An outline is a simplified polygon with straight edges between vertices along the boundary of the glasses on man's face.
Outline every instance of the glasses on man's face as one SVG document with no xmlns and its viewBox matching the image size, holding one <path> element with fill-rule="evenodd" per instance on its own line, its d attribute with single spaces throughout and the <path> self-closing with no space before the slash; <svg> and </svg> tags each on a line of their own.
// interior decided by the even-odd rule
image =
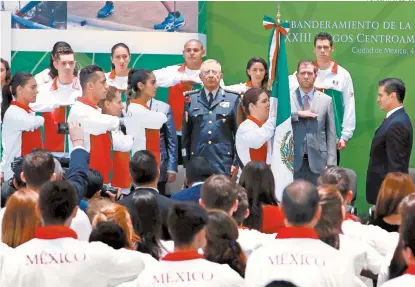
<svg viewBox="0 0 415 287">
<path fill-rule="evenodd" d="M 221 72 L 214 70 L 209 70 L 201 72 L 203 73 L 203 75 L 207 76 L 211 74 L 215 76 L 219 74 Z"/>
</svg>

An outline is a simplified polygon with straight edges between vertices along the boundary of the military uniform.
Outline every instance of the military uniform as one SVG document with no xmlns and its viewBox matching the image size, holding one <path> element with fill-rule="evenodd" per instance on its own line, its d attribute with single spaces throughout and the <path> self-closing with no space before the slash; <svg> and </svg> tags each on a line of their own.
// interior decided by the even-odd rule
<svg viewBox="0 0 415 287">
<path fill-rule="evenodd" d="M 185 164 L 193 155 L 202 156 L 209 160 L 214 170 L 214 174 L 221 174 L 230 175 L 231 167 L 233 163 L 235 155 L 235 137 L 237 129 L 237 113 L 239 102 L 239 95 L 219 88 L 211 104 L 209 104 L 205 89 L 198 90 L 185 93 L 186 99 L 183 121 L 182 153 Z"/>
</svg>

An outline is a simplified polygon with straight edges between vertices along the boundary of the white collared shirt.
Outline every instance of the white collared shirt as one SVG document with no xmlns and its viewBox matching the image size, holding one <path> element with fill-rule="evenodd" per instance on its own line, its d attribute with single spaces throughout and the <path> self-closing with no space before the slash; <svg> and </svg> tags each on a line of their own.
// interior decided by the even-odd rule
<svg viewBox="0 0 415 287">
<path fill-rule="evenodd" d="M 386 118 L 389 118 L 393 113 L 402 108 L 404 107 L 402 106 L 398 106 L 400 107 L 397 107 L 391 110 L 387 113 Z"/>
</svg>

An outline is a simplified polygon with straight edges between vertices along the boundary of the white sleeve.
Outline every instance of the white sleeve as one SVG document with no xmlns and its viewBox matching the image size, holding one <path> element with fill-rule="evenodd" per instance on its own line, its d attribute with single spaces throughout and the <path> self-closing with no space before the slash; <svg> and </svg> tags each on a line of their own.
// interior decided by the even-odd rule
<svg viewBox="0 0 415 287">
<path fill-rule="evenodd" d="M 379 254 L 374 248 L 366 243 L 362 242 L 362 247 L 365 249 L 366 253 L 366 258 L 365 263 L 363 268 L 370 271 L 374 274 L 379 274 L 384 257 Z"/>
<path fill-rule="evenodd" d="M 295 72 L 291 75 L 289 75 L 289 88 L 291 93 L 295 91 L 299 86 L 298 81 L 296 76 L 297 72 L 297 71 Z"/>
<path fill-rule="evenodd" d="M 53 80 L 49 75 L 50 69 L 46 68 L 48 69 L 46 69 L 39 73 L 34 76 L 36 82 L 39 87 Z"/>
<path fill-rule="evenodd" d="M 26 114 L 18 113 L 14 113 L 14 114 L 7 118 L 6 120 L 11 120 L 13 121 L 14 129 L 17 131 L 32 131 L 38 128 L 44 124 L 44 118 L 41 116 L 35 116 Z"/>
<path fill-rule="evenodd" d="M 70 228 L 74 230 L 77 234 L 78 238 L 78 240 L 85 241 L 89 242 L 89 237 L 92 231 L 91 223 L 90 223 L 89 219 L 85 213 L 85 212 L 78 208 L 76 216 L 72 220 Z"/>
<path fill-rule="evenodd" d="M 245 83 L 240 83 L 238 84 L 233 85 L 222 87 L 222 88 L 235 93 L 242 94 L 246 92 L 247 90 L 247 85 L 246 87 Z"/>
<path fill-rule="evenodd" d="M 274 136 L 275 129 L 276 125 L 276 118 L 274 117 L 268 119 L 266 123 L 261 127 L 253 130 L 251 129 L 238 129 L 236 136 L 236 141 L 243 142 L 243 146 L 249 146 L 250 148 L 257 149 L 264 145 L 268 140 Z"/>
<path fill-rule="evenodd" d="M 346 72 L 344 85 L 342 93 L 343 97 L 344 111 L 342 129 L 342 133 L 341 138 L 347 141 L 352 137 L 355 129 L 356 124 L 355 105 L 355 101 L 353 83 L 350 74 Z"/>
<path fill-rule="evenodd" d="M 170 87 L 175 85 L 181 82 L 183 74 L 178 72 L 179 66 L 169 66 L 158 70 L 154 70 L 153 73 L 155 76 L 157 84 L 160 87 Z"/>
<path fill-rule="evenodd" d="M 167 117 L 163 112 L 159 112 L 148 110 L 144 110 L 146 111 L 140 111 L 140 113 L 134 114 L 130 117 L 127 118 L 127 122 L 131 123 L 130 127 L 137 123 L 138 124 L 142 127 L 144 128 L 151 129 L 159 129 L 161 128 L 163 124 L 167 122 Z"/>
<path fill-rule="evenodd" d="M 112 134 L 112 139 L 113 147 L 114 151 L 124 152 L 128 152 L 131 151 L 133 144 L 133 136 L 131 135 L 125 135 L 120 131 L 113 131 Z"/>
<path fill-rule="evenodd" d="M 36 102 L 34 103 L 29 104 L 29 106 L 33 111 L 38 112 L 52 112 L 52 111 L 60 106 L 60 104 L 56 99 L 56 97 L 54 97 L 49 93 L 45 91 L 46 92 L 39 92 L 36 98 Z"/>
<path fill-rule="evenodd" d="M 73 120 L 80 122 L 86 134 L 98 135 L 106 133 L 108 131 L 112 131 L 118 129 L 121 120 L 117 117 L 109 115 L 97 113 L 91 113 L 87 114 L 77 115 L 74 120 L 70 119 L 71 123 Z"/>
</svg>

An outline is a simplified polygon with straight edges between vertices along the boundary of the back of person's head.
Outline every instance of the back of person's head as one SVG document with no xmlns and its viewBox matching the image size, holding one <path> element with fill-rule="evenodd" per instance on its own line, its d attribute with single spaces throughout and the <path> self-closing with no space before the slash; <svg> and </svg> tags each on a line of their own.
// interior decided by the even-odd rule
<svg viewBox="0 0 415 287">
<path fill-rule="evenodd" d="M 87 199 L 91 199 L 98 191 L 102 190 L 103 186 L 103 177 L 101 173 L 97 170 L 89 168 L 86 172 L 87 180 L 86 178 L 85 191 L 85 196 Z"/>
<path fill-rule="evenodd" d="M 2 222 L 1 230 L 2 234 L 2 242 L 13 248 L 14 248 L 34 238 L 35 236 L 35 228 L 40 226 L 40 220 L 36 213 L 36 207 L 39 196 L 38 192 L 25 188 L 16 191 L 8 198 Z"/>
<path fill-rule="evenodd" d="M 205 257 L 210 261 L 222 264 L 227 264 L 244 278 L 245 273 L 246 257 L 237 241 L 238 237 L 238 228 L 235 220 L 223 211 L 219 210 L 212 210 L 208 212 L 209 220 L 206 230 L 206 236 L 207 242 L 204 251 Z"/>
<path fill-rule="evenodd" d="M 414 184 L 411 178 L 408 174 L 397 172 L 392 172 L 387 174 L 381 185 L 377 199 L 376 203 L 376 207 L 374 220 L 382 218 L 393 214 L 397 214 L 399 205 L 406 196 L 415 192 Z"/>
<path fill-rule="evenodd" d="M 246 189 L 239 185 L 237 185 L 237 193 L 238 207 L 236 211 L 234 212 L 233 217 L 239 226 L 242 225 L 243 221 L 249 216 L 249 204 Z"/>
<path fill-rule="evenodd" d="M 208 214 L 206 210 L 198 204 L 189 202 L 185 202 L 181 203 L 177 203 L 170 207 L 168 213 L 167 224 L 169 232 L 174 242 L 175 247 L 185 247 L 193 244 L 196 239 L 198 241 L 196 245 L 200 248 L 204 246 L 206 241 L 204 229 L 208 223 Z"/>
<path fill-rule="evenodd" d="M 13 100 L 13 96 L 17 97 L 19 87 L 24 87 L 28 84 L 29 80 L 33 78 L 33 75 L 29 73 L 25 72 L 16 72 L 9 82 L 6 83 L 2 88 L 1 114 L 1 120 L 3 123 L 4 116 L 11 103 Z"/>
<path fill-rule="evenodd" d="M 233 213 L 237 208 L 237 197 L 236 186 L 234 182 L 227 176 L 223 175 L 213 175 L 206 180 L 203 184 L 201 188 L 201 198 L 200 203 L 207 209 L 219 209 L 224 211 L 228 213 Z"/>
<path fill-rule="evenodd" d="M 342 233 L 341 227 L 343 220 L 344 207 L 343 206 L 343 198 L 338 190 L 335 185 L 321 185 L 318 190 L 319 196 L 319 203 L 321 207 L 321 216 L 315 228 L 321 240 L 334 248 L 339 249 L 340 247 L 340 239 L 339 234 Z"/>
<path fill-rule="evenodd" d="M 131 176 L 134 184 L 138 186 L 151 184 L 157 181 L 159 176 L 159 172 L 156 159 L 154 155 L 149 151 L 145 150 L 141 150 L 136 152 L 130 161 L 129 167 Z"/>
<path fill-rule="evenodd" d="M 138 193 L 133 194 L 132 200 L 136 209 L 137 221 L 134 226 L 136 231 L 142 240 L 138 245 L 137 250 L 141 252 L 150 254 L 153 257 L 158 260 L 161 254 L 161 244 L 160 239 L 162 235 L 162 216 L 155 195 L 149 191 L 145 190 L 142 190 Z"/>
<path fill-rule="evenodd" d="M 38 206 L 39 208 L 43 225 L 64 225 L 69 226 L 72 218 L 76 216 L 78 201 L 78 195 L 72 184 L 64 180 L 54 181 L 45 183 L 40 189 Z"/>
<path fill-rule="evenodd" d="M 347 172 L 344 168 L 337 166 L 333 166 L 326 169 L 325 169 L 321 176 L 319 177 L 318 182 L 319 185 L 326 185 L 324 184 L 336 185 L 337 188 L 341 194 L 344 200 L 348 200 L 349 193 L 351 190 L 350 183 L 350 179 L 347 173 Z"/>
<path fill-rule="evenodd" d="M 113 204 L 113 203 L 109 198 L 101 197 L 96 197 L 89 200 L 88 201 L 87 215 L 91 225 L 95 217 L 99 210 L 103 209 L 105 207 Z"/>
<path fill-rule="evenodd" d="M 98 79 L 97 71 L 98 72 L 103 72 L 102 68 L 96 65 L 90 65 L 81 69 L 79 76 L 80 84 L 83 90 L 85 90 L 88 82 L 91 82 L 95 84 L 95 83 Z"/>
<path fill-rule="evenodd" d="M 263 218 L 262 217 L 262 205 L 273 205 L 277 206 L 278 202 L 275 195 L 275 183 L 273 174 L 269 166 L 265 162 L 259 161 L 250 161 L 244 168 L 241 175 L 239 183 L 246 190 L 248 197 L 250 215 L 244 220 L 244 225 L 252 229 L 261 230 Z"/>
<path fill-rule="evenodd" d="M 54 159 L 51 153 L 44 151 L 35 151 L 25 156 L 23 162 L 23 178 L 29 188 L 38 189 L 45 183 L 49 181 L 54 179 L 55 164 Z"/>
<path fill-rule="evenodd" d="M 198 182 L 203 182 L 212 175 L 213 175 L 213 170 L 211 165 L 209 161 L 205 158 L 201 156 L 192 156 L 187 165 L 186 172 L 187 183 L 190 188 L 191 183 L 192 184 Z"/>
<path fill-rule="evenodd" d="M 103 221 L 98 223 L 94 228 L 91 233 L 89 238 L 89 242 L 102 242 L 115 249 L 128 248 L 129 245 L 125 231 L 117 224 L 113 222 L 107 222 Z"/>
<path fill-rule="evenodd" d="M 389 280 L 393 279 L 402 275 L 408 267 L 408 263 L 404 255 L 411 256 L 409 253 L 412 250 L 412 256 L 415 255 L 414 245 L 415 235 L 413 231 L 414 227 L 415 229 L 414 223 L 415 221 L 413 217 L 415 205 L 415 194 L 413 193 L 404 198 L 401 203 L 399 207 L 399 213 L 401 217 L 400 234 L 399 241 L 389 265 Z M 412 242 L 412 248 L 411 247 L 410 242 Z"/>
<path fill-rule="evenodd" d="M 96 226 L 100 222 L 104 222 L 108 221 L 113 222 L 121 226 L 125 232 L 127 236 L 128 246 L 129 249 L 134 249 L 136 244 L 140 241 L 140 239 L 137 234 L 135 234 L 132 224 L 131 217 L 128 210 L 125 206 L 119 204 L 113 203 L 113 204 L 105 206 L 98 211 L 94 218 L 92 222 L 92 227 Z"/>
<path fill-rule="evenodd" d="M 283 192 L 282 201 L 282 205 L 287 221 L 290 225 L 299 226 L 310 224 L 315 225 L 319 219 L 321 211 L 321 209 L 319 206 L 319 195 L 317 190 L 315 186 L 311 183 L 307 181 L 303 180 L 296 180 L 286 187 Z"/>
<path fill-rule="evenodd" d="M 266 285 L 265 287 L 296 287 L 298 286 L 290 282 L 281 280 L 275 280 L 271 282 Z"/>
<path fill-rule="evenodd" d="M 64 178 L 64 171 L 61 164 L 58 159 L 57 160 L 54 156 L 54 160 L 55 166 L 54 171 L 56 179 L 57 180 L 65 179 Z"/>
</svg>

